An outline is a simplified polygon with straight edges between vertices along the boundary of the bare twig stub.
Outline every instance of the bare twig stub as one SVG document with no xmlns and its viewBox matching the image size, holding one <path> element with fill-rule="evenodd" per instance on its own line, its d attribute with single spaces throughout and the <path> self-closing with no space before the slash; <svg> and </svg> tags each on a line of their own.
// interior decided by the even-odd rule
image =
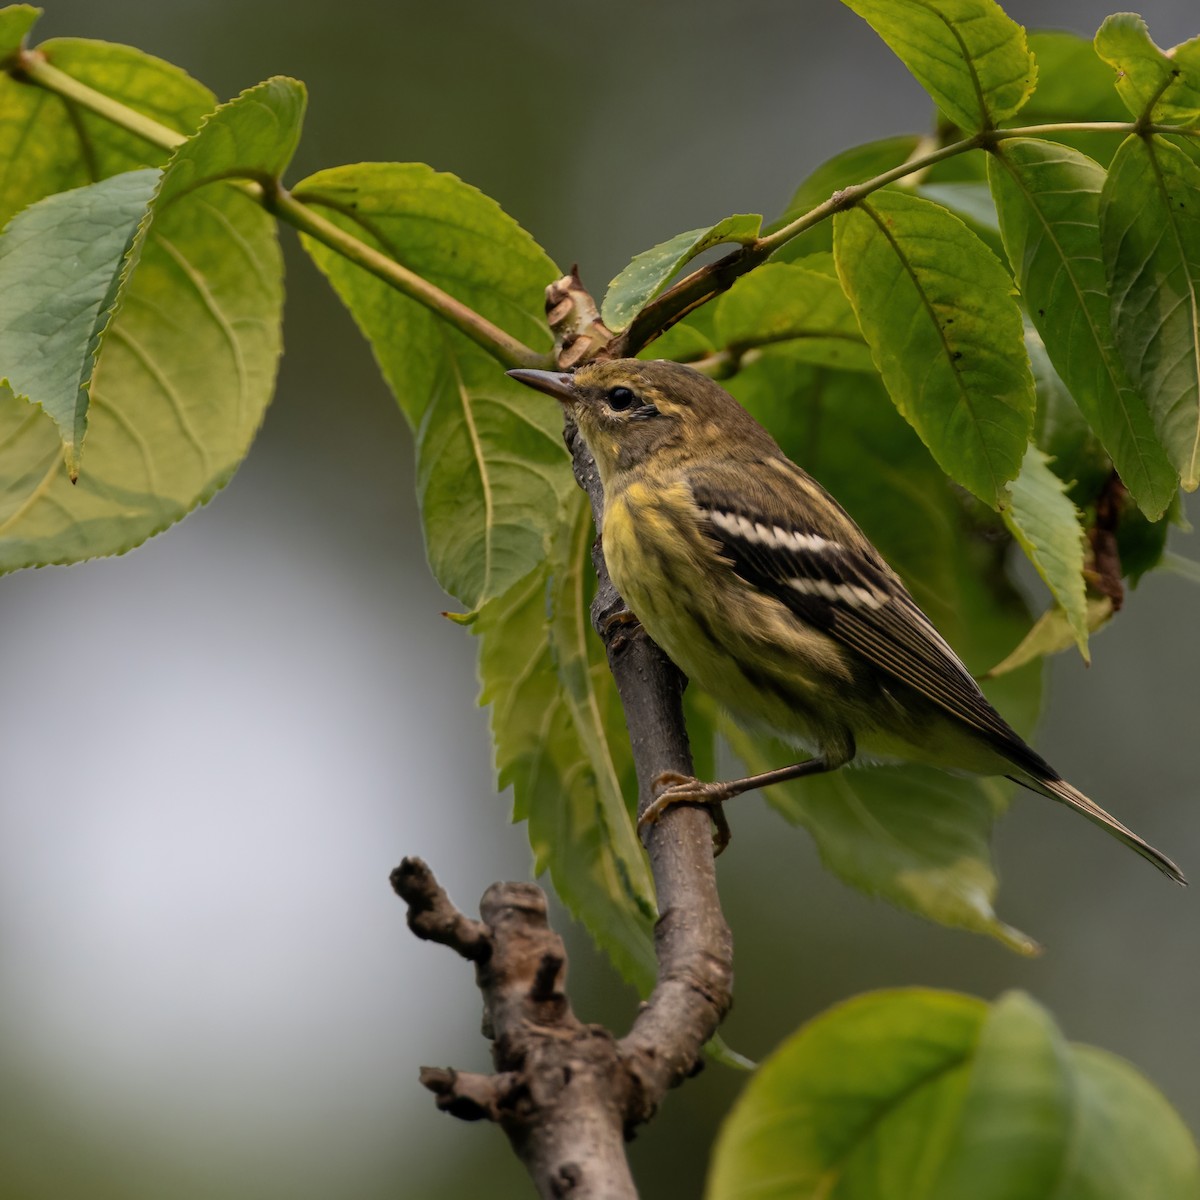
<svg viewBox="0 0 1200 1200">
<path fill-rule="evenodd" d="M 409 859 L 393 873 L 393 885 L 409 906 L 409 925 L 418 936 L 450 946 L 476 965 L 476 979 L 484 999 L 484 1033 L 492 1039 L 496 1075 L 484 1076 L 434 1068 L 422 1069 L 422 1083 L 437 1095 L 438 1107 L 465 1119 L 490 1119 L 500 1124 L 546 1200 L 623 1200 L 636 1196 L 622 1145 L 639 1123 L 649 1120 L 667 1091 L 700 1068 L 704 1046 L 729 1010 L 732 984 L 732 942 L 717 895 L 710 816 L 702 809 L 677 805 L 645 833 L 660 913 L 656 928 L 657 984 L 625 1037 L 617 1039 L 603 1027 L 584 1025 L 574 1016 L 565 993 L 566 958 L 562 942 L 547 924 L 545 899 L 539 888 L 523 883 L 494 884 L 482 898 L 480 923 L 458 912 L 421 860 Z M 591 618 L 602 638 L 624 709 L 639 781 L 639 812 L 651 801 L 653 781 L 667 771 L 689 776 L 693 769 L 682 709 L 683 677 L 628 613 L 608 574 L 599 537 L 592 553 L 599 581 Z M 574 272 L 547 289 L 547 304 L 563 368 L 603 353 L 610 334 L 600 322 L 594 304 Z M 577 479 L 589 497 L 598 530 L 603 522 L 603 493 L 593 461 L 569 419 L 565 432 Z"/>
<path fill-rule="evenodd" d="M 632 1200 L 636 1195 L 623 1148 L 633 1085 L 614 1037 L 603 1027 L 582 1024 L 574 1014 L 565 994 L 565 952 L 560 937 L 547 925 L 545 896 L 537 886 L 524 883 L 494 884 L 481 901 L 482 922 L 473 921 L 455 909 L 423 862 L 408 858 L 392 875 L 393 886 L 409 906 L 409 925 L 417 935 L 449 945 L 476 964 L 476 979 L 484 1000 L 484 1031 L 492 1040 L 496 1073 L 490 1076 L 429 1067 L 422 1068 L 421 1083 L 436 1095 L 439 1108 L 465 1120 L 491 1119 L 501 1125 L 546 1200 Z"/>
</svg>

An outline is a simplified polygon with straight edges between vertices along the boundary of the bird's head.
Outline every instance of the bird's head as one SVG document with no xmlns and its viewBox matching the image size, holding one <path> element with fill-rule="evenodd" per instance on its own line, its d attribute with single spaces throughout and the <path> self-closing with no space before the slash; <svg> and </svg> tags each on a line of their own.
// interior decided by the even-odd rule
<svg viewBox="0 0 1200 1200">
<path fill-rule="evenodd" d="M 519 369 L 507 372 L 510 376 L 559 400 L 570 411 L 592 453 L 605 486 L 620 473 L 633 468 L 653 457 L 683 465 L 694 455 L 714 445 L 729 445 L 731 440 L 764 438 L 773 446 L 769 437 L 726 390 L 694 369 L 673 362 L 621 359 L 585 364 L 572 373 Z"/>
</svg>

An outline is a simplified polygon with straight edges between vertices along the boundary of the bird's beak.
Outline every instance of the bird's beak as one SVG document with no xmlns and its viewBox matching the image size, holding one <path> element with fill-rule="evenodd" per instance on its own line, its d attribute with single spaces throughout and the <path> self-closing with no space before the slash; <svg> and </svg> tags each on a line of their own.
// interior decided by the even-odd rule
<svg viewBox="0 0 1200 1200">
<path fill-rule="evenodd" d="M 505 372 L 511 377 L 528 386 L 551 396 L 566 404 L 574 404 L 578 398 L 574 385 L 573 377 L 569 374 L 561 372 L 530 369 L 513 369 Z"/>
</svg>

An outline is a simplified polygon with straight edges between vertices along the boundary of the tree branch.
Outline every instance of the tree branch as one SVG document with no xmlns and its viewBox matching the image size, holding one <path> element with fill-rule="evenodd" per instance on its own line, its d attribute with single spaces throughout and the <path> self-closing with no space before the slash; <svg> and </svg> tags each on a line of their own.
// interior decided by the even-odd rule
<svg viewBox="0 0 1200 1200">
<path fill-rule="evenodd" d="M 703 808 L 673 807 L 645 833 L 660 914 L 655 933 L 658 979 L 654 991 L 620 1045 L 622 1059 L 638 1086 L 635 1105 L 627 1115 L 632 1124 L 650 1119 L 665 1093 L 702 1065 L 701 1051 L 729 1010 L 732 992 L 732 938 L 722 913 L 717 891 L 710 816 Z M 692 775 L 693 765 L 682 708 L 684 677 L 632 617 L 608 574 L 599 536 L 592 553 L 598 584 L 591 611 L 593 625 L 605 643 L 608 660 L 624 709 L 638 779 L 640 815 L 652 800 L 654 781 L 665 772 Z M 547 289 L 546 307 L 561 355 L 574 363 L 584 356 L 575 352 L 581 338 L 593 337 L 601 325 L 595 304 L 574 271 Z M 588 496 L 597 530 L 603 529 L 603 492 L 595 462 L 569 416 L 564 432 L 577 480 Z"/>
<path fill-rule="evenodd" d="M 673 807 L 645 833 L 660 914 L 655 933 L 659 981 L 620 1046 L 624 1063 L 638 1083 L 638 1104 L 629 1117 L 634 1123 L 650 1119 L 667 1090 L 699 1068 L 703 1047 L 730 1009 L 732 986 L 732 938 L 722 915 L 716 884 L 711 818 L 703 808 Z M 691 776 L 693 767 L 682 708 L 685 681 L 676 667 L 631 617 L 607 570 L 599 537 L 592 552 L 598 583 L 592 606 L 592 623 L 605 643 L 608 660 L 625 713 L 639 785 L 639 815 L 653 799 L 653 782 L 666 771 Z M 555 331 L 560 344 L 572 344 L 577 327 L 594 328 L 594 308 L 573 272 L 548 290 L 547 309 L 564 315 Z M 595 463 L 569 417 L 565 431 L 577 481 L 588 495 L 597 529 L 603 526 L 603 493 Z M 562 312 L 562 299 L 569 292 L 574 302 L 571 317 Z"/>
<path fill-rule="evenodd" d="M 490 1119 L 501 1125 L 544 1198 L 631 1200 L 636 1194 L 624 1155 L 623 1140 L 653 1115 L 668 1090 L 702 1068 L 704 1048 L 731 1006 L 732 940 L 720 908 L 716 884 L 711 817 L 703 807 L 672 807 L 645 835 L 661 915 L 654 930 L 659 979 L 627 1035 L 618 1040 L 602 1027 L 581 1025 L 564 995 L 565 953 L 560 939 L 548 928 L 544 895 L 530 884 L 493 884 L 481 902 L 482 925 L 457 911 L 423 863 L 409 858 L 392 874 L 394 888 L 409 904 L 409 925 L 418 936 L 446 944 L 475 963 L 497 1075 L 484 1076 L 424 1067 L 421 1082 L 436 1094 L 438 1107 L 464 1119 Z M 653 799 L 653 783 L 663 772 L 693 773 L 681 702 L 685 680 L 629 613 L 608 574 L 599 537 L 592 552 L 599 582 L 592 608 L 592 622 L 602 638 L 625 712 L 639 784 L 639 813 Z M 603 349 L 608 332 L 574 271 L 547 290 L 547 309 L 556 333 L 559 363 L 577 362 Z M 603 524 L 603 494 L 595 464 L 570 420 L 564 432 L 577 479 L 589 498 L 597 528 Z"/>
<path fill-rule="evenodd" d="M 409 925 L 418 936 L 447 944 L 476 964 L 476 981 L 484 999 L 484 1033 L 491 1038 L 496 1073 L 490 1076 L 432 1067 L 421 1068 L 421 1083 L 436 1095 L 438 1108 L 464 1120 L 490 1119 L 500 1125 L 545 1200 L 637 1200 L 624 1152 L 627 1113 L 633 1102 L 634 1078 L 625 1070 L 616 1040 L 603 1027 L 583 1024 L 574 1014 L 564 993 L 566 955 L 561 939 L 548 927 L 545 894 L 531 883 L 492 884 L 481 901 L 482 923 L 469 919 L 452 905 L 428 868 L 420 859 L 406 859 L 392 874 L 393 888 L 409 904 Z"/>
</svg>

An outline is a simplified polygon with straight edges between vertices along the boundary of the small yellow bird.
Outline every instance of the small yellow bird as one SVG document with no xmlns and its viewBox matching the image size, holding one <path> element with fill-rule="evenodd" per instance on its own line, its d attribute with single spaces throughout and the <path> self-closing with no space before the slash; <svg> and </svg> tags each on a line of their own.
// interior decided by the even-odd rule
<svg viewBox="0 0 1200 1200">
<path fill-rule="evenodd" d="M 598 468 L 605 498 L 602 542 L 611 578 L 638 620 L 680 669 L 741 719 L 811 750 L 814 758 L 745 779 L 712 783 L 674 777 L 658 781 L 655 800 L 643 820 L 655 821 L 672 803 L 718 804 L 749 789 L 838 768 L 860 754 L 878 761 L 913 760 L 956 772 L 1004 776 L 1077 810 L 1182 884 L 1179 867 L 1068 783 L 1009 727 L 879 553 L 835 500 L 811 477 L 787 458 L 773 438 L 719 385 L 691 368 L 665 361 L 616 360 L 585 365 L 572 373 L 519 369 L 510 376 L 561 401 L 574 417 Z"/>
</svg>

